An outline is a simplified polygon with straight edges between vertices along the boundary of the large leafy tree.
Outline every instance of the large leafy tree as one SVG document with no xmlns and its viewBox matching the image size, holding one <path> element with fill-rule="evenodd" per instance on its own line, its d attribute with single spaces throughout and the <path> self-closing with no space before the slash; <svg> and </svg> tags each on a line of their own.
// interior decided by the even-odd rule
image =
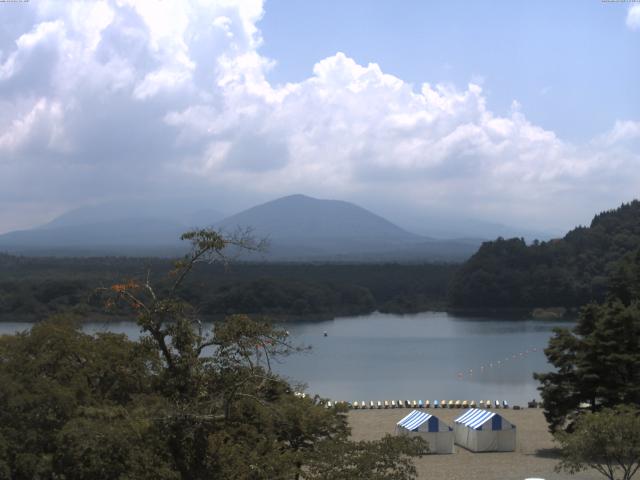
<svg viewBox="0 0 640 480">
<path fill-rule="evenodd" d="M 146 399 L 153 396 L 154 380 L 159 368 L 157 353 L 141 344 L 127 340 L 124 336 L 107 333 L 90 336 L 79 331 L 77 323 L 67 318 L 54 318 L 34 326 L 31 331 L 12 336 L 0 336 L 0 452 L 0 478 L 23 479 L 51 478 L 59 469 L 69 478 L 108 478 L 107 471 L 97 467 L 91 456 L 97 461 L 107 461 L 113 464 L 135 464 L 136 451 L 147 449 L 147 456 L 156 459 L 152 445 L 147 443 L 148 429 L 141 428 L 149 411 L 145 407 Z M 99 459 L 100 453 L 92 445 L 107 449 L 109 443 L 118 448 L 124 457 L 114 455 L 114 460 Z M 134 426 L 139 427 L 143 440 L 136 449 L 129 449 L 127 444 L 136 442 L 131 434 Z M 106 472 L 101 477 L 88 474 L 93 470 Z M 73 443 L 85 453 L 76 457 L 78 450 L 72 448 Z M 108 428 L 97 428 L 100 423 Z"/>
<path fill-rule="evenodd" d="M 562 458 L 557 470 L 564 470 L 573 474 L 590 468 L 595 470 L 610 480 L 630 480 L 640 468 L 640 412 L 636 409 L 625 407 L 619 407 L 615 409 L 605 409 L 599 412 L 585 414 L 576 421 L 575 428 L 572 433 L 563 432 L 556 435 L 561 447 Z"/>
<path fill-rule="evenodd" d="M 309 471 L 305 478 L 309 480 L 409 480 L 415 478 L 416 468 L 411 460 L 411 456 L 418 456 L 429 452 L 423 439 L 412 437 L 395 437 L 387 435 L 379 441 L 363 441 L 357 442 L 337 441 L 329 441 L 321 442 L 312 457 L 309 467 Z"/>
<path fill-rule="evenodd" d="M 0 466 L 0 479 L 132 479 L 144 478 L 197 480 L 214 478 L 237 479 L 349 478 L 408 479 L 416 477 L 409 458 L 426 452 L 426 443 L 390 437 L 366 445 L 349 441 L 349 430 L 342 407 L 326 408 L 321 399 L 295 396 L 290 385 L 271 370 L 272 361 L 300 350 L 291 344 L 285 331 L 238 314 L 208 329 L 200 322 L 197 311 L 182 298 L 182 283 L 200 261 L 226 261 L 230 249 L 258 249 L 262 246 L 243 234 L 227 238 L 212 230 L 199 230 L 182 235 L 193 247 L 164 283 L 154 284 L 149 277 L 132 279 L 102 290 L 109 305 L 134 311 L 143 334 L 138 342 L 113 334 L 87 335 L 70 319 L 53 319 L 34 326 L 30 332 L 0 338 Z M 318 478 L 317 471 L 330 472 Z"/>
<path fill-rule="evenodd" d="M 553 372 L 534 375 L 541 383 L 540 389 L 544 404 L 546 417 L 553 432 L 571 426 L 579 414 L 582 405 L 588 405 L 593 412 L 606 407 L 613 407 L 620 404 L 640 405 L 640 251 L 623 259 L 612 280 L 610 293 L 606 301 L 600 304 L 591 304 L 582 309 L 577 325 L 572 330 L 558 329 L 545 352 L 551 364 L 557 369 Z"/>
</svg>

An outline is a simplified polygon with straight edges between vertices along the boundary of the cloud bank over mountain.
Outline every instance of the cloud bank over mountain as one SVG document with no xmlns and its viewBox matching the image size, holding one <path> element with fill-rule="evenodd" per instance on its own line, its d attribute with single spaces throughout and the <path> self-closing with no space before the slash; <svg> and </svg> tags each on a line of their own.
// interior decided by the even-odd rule
<svg viewBox="0 0 640 480">
<path fill-rule="evenodd" d="M 609 130 L 582 144 L 572 143 L 529 121 L 516 100 L 507 115 L 491 112 L 482 86 L 471 82 L 464 88 L 441 84 L 413 85 L 385 72 L 376 64 L 361 65 L 342 51 L 316 62 L 307 78 L 297 83 L 271 84 L 267 74 L 277 60 L 261 55 L 260 21 L 266 10 L 261 1 L 172 2 L 117 0 L 89 2 L 34 2 L 2 5 L 14 19 L 0 34 L 0 232 L 30 226 L 72 207 L 110 199 L 172 194 L 201 194 L 231 205 L 218 207 L 228 211 L 262 200 L 294 192 L 355 201 L 384 212 L 441 211 L 540 227 L 564 227 L 603 208 L 637 196 L 640 183 L 640 121 L 620 118 Z"/>
</svg>

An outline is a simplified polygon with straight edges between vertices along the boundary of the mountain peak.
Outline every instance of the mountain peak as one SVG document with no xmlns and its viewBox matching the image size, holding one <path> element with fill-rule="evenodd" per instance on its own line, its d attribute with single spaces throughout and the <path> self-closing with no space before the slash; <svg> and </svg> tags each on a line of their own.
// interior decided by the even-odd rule
<svg viewBox="0 0 640 480">
<path fill-rule="evenodd" d="M 238 227 L 251 227 L 256 237 L 267 237 L 271 242 L 265 257 L 255 256 L 248 258 L 296 261 L 322 260 L 377 261 L 430 259 L 447 260 L 467 258 L 478 246 L 468 242 L 438 242 L 409 232 L 367 209 L 346 201 L 318 199 L 300 193 L 275 199 L 248 209 L 213 225 L 230 233 Z M 162 255 L 182 254 L 184 247 L 177 238 L 190 225 L 210 225 L 216 213 L 209 211 L 184 213 L 184 208 L 162 208 L 161 204 L 154 202 L 134 209 L 123 209 L 118 205 L 106 205 L 79 209 L 61 217 L 43 228 L 0 235 L 0 248 L 19 253 L 40 252 L 47 254 L 67 254 L 86 251 L 90 254 L 120 254 L 158 251 Z"/>
<path fill-rule="evenodd" d="M 352 238 L 410 240 L 416 240 L 417 236 L 404 230 L 391 222 L 355 204 L 343 201 L 318 199 L 300 194 L 295 194 L 276 199 L 253 207 L 223 220 L 219 225 L 224 228 L 252 227 L 257 235 L 265 235 L 271 238 L 292 239 L 308 238 L 316 240 L 326 238 Z"/>
<path fill-rule="evenodd" d="M 298 193 L 295 194 L 287 195 L 274 200 L 272 201 L 296 201 L 300 200 L 301 201 L 308 200 L 317 201 L 321 201 L 321 199 L 319 199 L 306 195 Z"/>
</svg>

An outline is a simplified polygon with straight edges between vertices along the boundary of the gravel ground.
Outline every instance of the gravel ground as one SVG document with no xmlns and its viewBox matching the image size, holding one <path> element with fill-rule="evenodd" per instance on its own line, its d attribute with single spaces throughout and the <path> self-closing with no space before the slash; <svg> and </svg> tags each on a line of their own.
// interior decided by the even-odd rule
<svg viewBox="0 0 640 480">
<path fill-rule="evenodd" d="M 456 445 L 454 454 L 446 455 L 428 455 L 415 461 L 420 479 L 439 480 L 486 480 L 490 479 L 523 480 L 527 478 L 587 480 L 605 478 L 593 470 L 573 475 L 554 472 L 554 467 L 558 462 L 553 440 L 547 429 L 547 425 L 541 409 L 533 409 L 513 410 L 499 410 L 500 414 L 517 427 L 517 444 L 515 452 L 473 453 Z M 410 409 L 384 409 L 380 410 L 352 410 L 349 414 L 349 421 L 352 428 L 352 439 L 357 440 L 372 440 L 380 438 L 386 433 L 394 433 L 395 423 L 409 413 Z M 464 410 L 459 409 L 431 409 L 427 410 L 452 426 L 454 421 Z"/>
</svg>

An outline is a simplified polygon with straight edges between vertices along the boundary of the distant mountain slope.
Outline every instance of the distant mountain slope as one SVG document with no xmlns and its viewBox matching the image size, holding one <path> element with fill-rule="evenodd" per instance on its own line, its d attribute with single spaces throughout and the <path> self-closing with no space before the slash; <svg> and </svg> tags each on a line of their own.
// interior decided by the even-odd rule
<svg viewBox="0 0 640 480">
<path fill-rule="evenodd" d="M 212 225 L 223 216 L 214 210 L 201 209 L 197 210 L 192 204 L 169 200 L 143 200 L 134 202 L 118 201 L 100 205 L 78 208 L 65 213 L 48 223 L 34 229 L 11 232 L 0 236 L 0 250 L 24 254 L 67 255 L 174 255 L 184 249 L 179 240 L 179 235 L 191 227 Z"/>
<path fill-rule="evenodd" d="M 640 201 L 635 200 L 616 209 L 601 213 L 595 216 L 589 227 L 578 227 L 568 233 L 564 238 L 527 246 L 521 239 L 499 240 L 484 243 L 475 255 L 470 258 L 455 275 L 450 291 L 451 306 L 464 308 L 543 307 L 560 306 L 573 307 L 582 305 L 592 300 L 603 300 L 609 280 L 624 256 L 640 248 Z"/>
<path fill-rule="evenodd" d="M 104 222 L 110 222 L 127 221 L 133 219 L 148 219 L 183 225 L 193 226 L 198 225 L 209 226 L 223 218 L 223 214 L 213 209 L 198 207 L 195 202 L 190 202 L 168 199 L 159 200 L 147 199 L 146 200 L 126 201 L 122 200 L 91 206 L 82 207 L 68 211 L 46 224 L 40 227 L 48 229 L 52 228 L 96 224 Z"/>
<path fill-rule="evenodd" d="M 303 195 L 292 195 L 256 206 L 227 218 L 215 225 L 229 233 L 240 227 L 251 227 L 256 236 L 270 239 L 269 251 L 259 258 L 270 260 L 297 261 L 346 261 L 377 262 L 400 261 L 406 262 L 419 261 L 461 261 L 469 257 L 479 246 L 480 242 L 447 240 L 435 240 L 408 232 L 382 217 L 354 204 L 343 201 L 317 199 Z"/>
<path fill-rule="evenodd" d="M 227 230 L 240 226 L 251 226 L 257 235 L 267 235 L 273 239 L 284 239 L 291 241 L 302 239 L 317 239 L 328 238 L 343 239 L 364 238 L 400 241 L 415 241 L 422 238 L 406 231 L 385 219 L 363 208 L 351 203 L 337 200 L 321 200 L 302 195 L 291 195 L 256 206 L 227 218 L 217 224 Z"/>
<path fill-rule="evenodd" d="M 184 206 L 169 205 L 164 207 L 156 202 L 138 204 L 114 203 L 98 206 L 81 208 L 67 213 L 39 228 L 0 235 L 0 251 L 25 254 L 56 255 L 119 255 L 174 256 L 183 253 L 185 246 L 178 241 L 180 234 L 192 227 L 213 226 L 230 233 L 239 228 L 252 228 L 255 236 L 269 238 L 270 246 L 266 253 L 241 256 L 246 260 L 290 261 L 385 262 L 462 261 L 468 258 L 481 243 L 477 240 L 436 240 L 414 234 L 363 208 L 344 201 L 315 199 L 304 195 L 293 195 L 259 205 L 217 222 L 216 212 L 206 211 L 194 213 Z"/>
<path fill-rule="evenodd" d="M 434 212 L 424 212 L 405 219 L 403 225 L 411 231 L 419 234 L 423 234 L 435 239 L 456 239 L 460 238 L 479 239 L 486 241 L 499 237 L 508 238 L 524 238 L 528 243 L 536 240 L 545 241 L 560 236 L 560 232 L 554 233 L 549 231 L 537 230 L 509 225 L 456 215 Z"/>
<path fill-rule="evenodd" d="M 11 232 L 0 236 L 0 245 L 20 245 L 24 247 L 83 247 L 120 245 L 124 246 L 143 245 L 153 246 L 158 245 L 177 244 L 179 236 L 184 230 L 183 226 L 176 223 L 156 219 L 136 218 L 131 219 L 107 221 L 77 225 L 54 226 L 37 229 Z"/>
</svg>

